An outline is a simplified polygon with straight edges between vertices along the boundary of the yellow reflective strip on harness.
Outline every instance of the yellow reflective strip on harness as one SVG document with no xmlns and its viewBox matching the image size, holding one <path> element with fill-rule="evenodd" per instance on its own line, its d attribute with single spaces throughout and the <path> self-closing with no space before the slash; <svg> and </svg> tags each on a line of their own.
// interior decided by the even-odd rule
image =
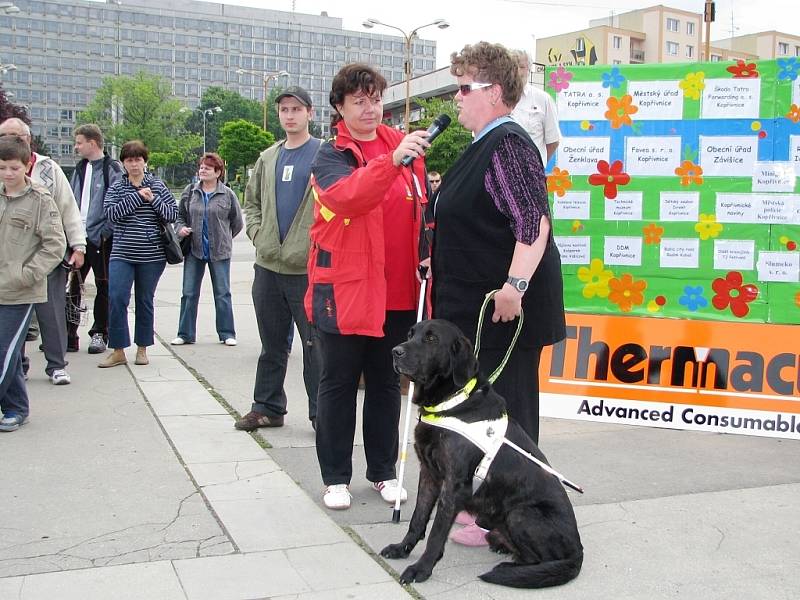
<svg viewBox="0 0 800 600">
<path fill-rule="evenodd" d="M 447 400 L 435 406 L 424 406 L 423 410 L 429 413 L 436 413 L 451 409 L 466 400 L 474 389 L 477 383 L 477 378 L 472 378 L 461 390 Z"/>
</svg>

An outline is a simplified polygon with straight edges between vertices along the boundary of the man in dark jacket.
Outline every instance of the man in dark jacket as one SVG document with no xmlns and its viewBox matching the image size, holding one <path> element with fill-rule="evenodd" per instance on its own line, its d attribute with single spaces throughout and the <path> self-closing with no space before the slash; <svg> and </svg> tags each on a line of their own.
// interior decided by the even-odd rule
<svg viewBox="0 0 800 600">
<path fill-rule="evenodd" d="M 88 350 L 91 355 L 105 352 L 108 338 L 108 270 L 112 243 L 113 225 L 106 219 L 103 208 L 106 191 L 122 177 L 122 165 L 104 153 L 104 140 L 102 132 L 96 124 L 85 124 L 75 129 L 75 150 L 82 158 L 77 165 L 70 181 L 87 234 L 87 244 L 85 262 L 79 270 L 80 280 L 73 273 L 70 284 L 69 300 L 76 306 L 80 305 L 81 299 L 80 282 L 86 279 L 90 268 L 93 272 L 97 291 L 93 310 L 94 322 L 89 332 L 91 339 Z M 68 323 L 68 351 L 79 351 L 78 323 Z"/>
</svg>

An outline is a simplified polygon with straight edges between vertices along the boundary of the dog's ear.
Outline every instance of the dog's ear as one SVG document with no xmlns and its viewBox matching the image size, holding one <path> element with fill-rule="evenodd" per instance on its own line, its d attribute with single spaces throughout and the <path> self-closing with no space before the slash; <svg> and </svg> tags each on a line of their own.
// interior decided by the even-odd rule
<svg viewBox="0 0 800 600">
<path fill-rule="evenodd" d="M 471 343 L 465 336 L 459 335 L 454 340 L 451 346 L 450 351 L 451 370 L 454 383 L 459 387 L 463 387 L 478 372 L 477 361 L 474 355 Z"/>
</svg>

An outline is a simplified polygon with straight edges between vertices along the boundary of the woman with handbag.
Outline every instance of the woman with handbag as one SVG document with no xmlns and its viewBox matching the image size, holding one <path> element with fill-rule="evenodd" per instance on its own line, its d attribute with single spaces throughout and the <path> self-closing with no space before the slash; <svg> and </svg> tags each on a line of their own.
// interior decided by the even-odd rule
<svg viewBox="0 0 800 600">
<path fill-rule="evenodd" d="M 147 148 L 140 140 L 132 140 L 122 146 L 120 157 L 126 174 L 107 191 L 104 201 L 105 216 L 115 225 L 114 238 L 109 265 L 109 347 L 114 350 L 98 365 L 102 369 L 127 363 L 124 349 L 130 345 L 128 322 L 128 306 L 133 285 L 136 303 L 134 341 L 137 346 L 135 365 L 145 365 L 149 363 L 145 348 L 154 344 L 154 299 L 155 289 L 166 264 L 164 229 L 176 220 L 178 211 L 175 198 L 164 183 L 146 170 L 149 153 Z"/>
<path fill-rule="evenodd" d="M 175 228 L 181 240 L 181 246 L 186 248 L 183 275 L 183 285 L 178 332 L 177 337 L 171 341 L 172 346 L 195 343 L 197 313 L 202 281 L 207 266 L 211 276 L 216 315 L 216 329 L 220 342 L 229 346 L 237 345 L 230 288 L 230 262 L 233 238 L 243 229 L 242 213 L 238 199 L 232 189 L 223 183 L 224 163 L 217 153 L 206 153 L 200 158 L 198 170 L 199 182 L 186 186 L 181 196 L 178 217 Z"/>
</svg>

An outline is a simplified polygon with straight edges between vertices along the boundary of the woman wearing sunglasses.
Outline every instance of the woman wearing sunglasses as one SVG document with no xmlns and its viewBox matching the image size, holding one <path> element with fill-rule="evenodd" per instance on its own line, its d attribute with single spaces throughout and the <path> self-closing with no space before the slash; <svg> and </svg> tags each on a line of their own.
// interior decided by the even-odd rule
<svg viewBox="0 0 800 600">
<path fill-rule="evenodd" d="M 545 177 L 540 155 L 527 133 L 509 116 L 524 90 L 515 59 L 502 45 L 479 42 L 451 55 L 451 72 L 458 80 L 457 104 L 460 123 L 474 133 L 474 141 L 447 172 L 438 193 L 432 263 L 434 317 L 454 321 L 473 341 L 479 314 L 486 292 L 500 289 L 489 308 L 481 339 L 480 361 L 484 372 L 491 373 L 500 363 L 511 343 L 517 326 L 516 319 L 524 309 L 524 325 L 509 360 L 493 387 L 506 399 L 508 413 L 538 443 L 538 367 L 542 347 L 559 341 L 566 336 L 560 256 L 552 235 Z M 452 533 L 453 540 L 468 545 L 485 545 L 485 532 L 473 524 Z M 463 513 L 456 522 L 469 524 Z"/>
</svg>

